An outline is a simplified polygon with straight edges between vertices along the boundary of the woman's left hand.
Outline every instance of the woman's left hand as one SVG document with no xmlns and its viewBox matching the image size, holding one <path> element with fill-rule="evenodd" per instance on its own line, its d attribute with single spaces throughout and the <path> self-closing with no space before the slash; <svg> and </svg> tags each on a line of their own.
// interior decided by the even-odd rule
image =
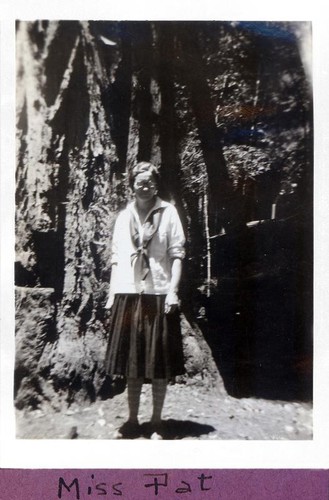
<svg viewBox="0 0 329 500">
<path fill-rule="evenodd" d="M 165 314 L 170 314 L 174 312 L 177 308 L 179 305 L 179 300 L 176 292 L 169 292 L 166 297 L 165 302 L 165 308 L 164 310 Z"/>
</svg>

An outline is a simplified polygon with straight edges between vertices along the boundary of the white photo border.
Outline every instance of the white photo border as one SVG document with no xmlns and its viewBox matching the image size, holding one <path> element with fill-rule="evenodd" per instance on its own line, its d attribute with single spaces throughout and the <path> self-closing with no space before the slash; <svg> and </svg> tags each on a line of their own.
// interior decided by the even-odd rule
<svg viewBox="0 0 329 500">
<path fill-rule="evenodd" d="M 1 83 L 1 175 L 0 179 L 1 199 L 1 271 L 0 432 L 0 467 L 7 468 L 162 468 L 233 468 L 329 468 L 328 446 L 329 442 L 329 400 L 328 396 L 329 368 L 329 299 L 327 279 L 329 247 L 327 224 L 329 210 L 329 170 L 326 160 L 329 156 L 329 133 L 327 124 L 329 111 L 329 31 L 321 1 L 291 3 L 281 0 L 270 3 L 256 0 L 246 2 L 230 0 L 227 4 L 210 0 L 197 1 L 189 0 L 158 2 L 120 0 L 116 2 L 95 0 L 83 2 L 79 0 L 45 2 L 41 0 L 4 0 L 1 9 L 0 79 Z M 15 19 L 24 20 L 46 19 L 123 20 L 260 20 L 312 21 L 313 31 L 313 79 L 315 124 L 314 157 L 314 211 L 315 215 L 314 254 L 314 439 L 310 441 L 258 441 L 186 440 L 182 441 L 48 440 L 19 440 L 15 438 L 15 414 L 13 404 L 14 328 L 14 275 L 15 147 Z"/>
</svg>

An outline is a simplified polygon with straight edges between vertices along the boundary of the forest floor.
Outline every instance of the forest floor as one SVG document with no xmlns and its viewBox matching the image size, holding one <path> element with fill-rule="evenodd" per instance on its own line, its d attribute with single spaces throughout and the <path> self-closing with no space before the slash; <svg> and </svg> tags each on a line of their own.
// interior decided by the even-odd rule
<svg viewBox="0 0 329 500">
<path fill-rule="evenodd" d="M 221 387 L 209 387 L 200 381 L 192 380 L 190 384 L 169 384 L 163 412 L 164 427 L 162 433 L 163 439 L 276 440 L 312 440 L 312 407 L 311 403 L 275 401 L 253 398 L 234 398 L 226 394 Z M 46 406 L 36 410 L 17 410 L 17 438 L 40 439 L 122 439 L 120 428 L 127 418 L 127 395 L 126 390 L 110 399 L 97 401 L 85 406 L 73 405 L 61 412 Z M 151 385 L 145 384 L 142 391 L 139 418 L 141 426 L 137 439 L 149 439 L 152 432 L 148 424 L 150 418 L 152 401 Z"/>
</svg>

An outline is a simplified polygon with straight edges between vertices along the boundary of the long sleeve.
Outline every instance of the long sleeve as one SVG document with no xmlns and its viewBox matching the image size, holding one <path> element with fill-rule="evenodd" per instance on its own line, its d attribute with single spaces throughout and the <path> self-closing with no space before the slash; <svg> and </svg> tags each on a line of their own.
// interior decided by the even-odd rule
<svg viewBox="0 0 329 500">
<path fill-rule="evenodd" d="M 184 246 L 186 241 L 182 225 L 179 216 L 175 207 L 171 207 L 170 225 L 169 238 L 168 251 L 169 257 L 172 259 L 176 258 L 183 259 L 185 256 L 185 250 Z"/>
</svg>

